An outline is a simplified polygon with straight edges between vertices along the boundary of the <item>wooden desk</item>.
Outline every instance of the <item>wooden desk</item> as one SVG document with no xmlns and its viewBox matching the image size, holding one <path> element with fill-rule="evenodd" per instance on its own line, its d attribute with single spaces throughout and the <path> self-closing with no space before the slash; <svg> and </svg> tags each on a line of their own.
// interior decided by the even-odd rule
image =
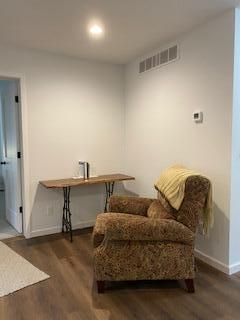
<svg viewBox="0 0 240 320">
<path fill-rule="evenodd" d="M 134 180 L 134 177 L 121 174 L 112 174 L 110 175 L 101 175 L 96 177 L 92 177 L 87 180 L 82 179 L 84 178 L 76 179 L 71 178 L 67 179 L 54 180 L 40 181 L 39 183 L 45 187 L 49 189 L 54 188 L 59 189 L 63 189 L 64 202 L 63 206 L 62 227 L 62 232 L 70 232 L 70 239 L 72 243 L 72 224 L 71 220 L 70 201 L 70 195 L 71 187 L 78 187 L 86 185 L 101 184 L 105 183 L 106 192 L 105 205 L 104 212 L 107 212 L 109 199 L 113 193 L 114 187 L 115 182 L 130 180 Z"/>
</svg>

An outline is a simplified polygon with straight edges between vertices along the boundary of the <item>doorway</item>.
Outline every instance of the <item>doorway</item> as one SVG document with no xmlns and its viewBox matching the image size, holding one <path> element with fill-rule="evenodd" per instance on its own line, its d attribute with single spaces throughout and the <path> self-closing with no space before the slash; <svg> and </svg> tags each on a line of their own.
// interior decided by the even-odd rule
<svg viewBox="0 0 240 320">
<path fill-rule="evenodd" d="M 0 168 L 0 239 L 16 236 L 23 233 L 22 205 L 21 160 L 20 129 L 20 99 L 19 95 L 20 91 L 19 80 L 15 79 L 0 79 L 0 159 L 1 163 Z"/>
</svg>

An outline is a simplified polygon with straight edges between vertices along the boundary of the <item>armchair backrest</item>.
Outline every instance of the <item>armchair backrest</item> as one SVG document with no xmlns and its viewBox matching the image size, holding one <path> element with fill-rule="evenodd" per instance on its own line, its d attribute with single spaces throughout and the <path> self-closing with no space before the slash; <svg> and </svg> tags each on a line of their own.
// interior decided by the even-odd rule
<svg viewBox="0 0 240 320">
<path fill-rule="evenodd" d="M 186 226 L 194 232 L 196 231 L 197 226 L 199 222 L 199 218 L 202 217 L 203 211 L 204 206 L 206 202 L 208 193 L 210 186 L 210 181 L 206 178 L 201 176 L 192 176 L 187 179 L 185 185 L 185 191 L 184 198 L 179 210 L 173 209 L 161 193 L 158 193 L 158 197 L 165 209 L 169 212 L 175 215 L 176 220 L 180 222 Z"/>
</svg>

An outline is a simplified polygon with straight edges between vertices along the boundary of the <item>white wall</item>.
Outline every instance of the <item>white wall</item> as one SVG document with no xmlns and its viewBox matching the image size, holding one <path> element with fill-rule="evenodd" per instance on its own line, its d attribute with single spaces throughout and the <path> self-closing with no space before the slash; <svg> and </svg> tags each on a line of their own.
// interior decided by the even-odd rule
<svg viewBox="0 0 240 320">
<path fill-rule="evenodd" d="M 31 228 L 32 235 L 36 235 L 59 230 L 61 223 L 62 201 L 62 192 L 54 190 L 46 190 L 38 184 L 39 180 L 65 178 L 73 176 L 76 171 L 78 159 L 88 160 L 95 168 L 99 174 L 118 172 L 122 171 L 123 155 L 123 69 L 119 66 L 84 61 L 41 52 L 0 47 L 0 74 L 23 74 L 25 78 L 28 120 L 28 133 L 30 186 Z M 101 211 L 103 207 L 103 197 L 104 185 L 78 188 L 72 192 L 72 202 L 73 224 L 77 226 L 86 225 L 94 219 L 97 212 Z"/>
<path fill-rule="evenodd" d="M 143 196 L 156 196 L 153 186 L 154 182 L 164 168 L 176 163 L 181 163 L 208 176 L 213 182 L 215 223 L 209 239 L 204 239 L 199 234 L 197 242 L 197 249 L 208 256 L 227 266 L 229 262 L 229 214 L 230 192 L 231 142 L 231 129 L 232 107 L 234 32 L 234 11 L 226 13 L 180 37 L 176 41 L 180 46 L 180 60 L 157 70 L 138 75 L 138 65 L 140 58 L 126 66 L 126 107 L 125 112 L 126 128 L 125 139 L 126 143 L 125 150 L 126 171 L 137 177 L 136 182 L 128 185 L 129 189 Z M 196 125 L 191 118 L 194 110 L 202 110 L 204 114 L 204 122 Z"/>
<path fill-rule="evenodd" d="M 1 190 L 3 190 L 3 186 L 2 171 L 2 167 L 0 164 L 0 214 L 0 218 L 3 218 L 5 215 L 5 209 L 4 204 L 5 200 L 4 197 L 5 195 L 3 191 L 2 192 Z M 2 154 L 2 149 L 1 142 L 2 144 L 1 133 L 1 127 L 0 129 L 0 162 L 2 159 L 1 160 Z M 0 105 L 1 103 L 1 89 L 0 91 Z M 0 106 L 0 110 L 1 112 L 1 104 Z M 1 117 L 1 113 L 0 112 L 0 117 Z M 1 124 L 1 119 L 0 122 Z"/>
<path fill-rule="evenodd" d="M 0 128 L 0 162 L 2 159 L 2 128 Z M 1 122 L 1 107 L 2 99 L 1 86 L 0 88 L 0 124 Z M 0 164 L 0 185 L 1 187 L 2 175 L 2 167 Z"/>
<path fill-rule="evenodd" d="M 2 167 L 0 164 L 0 219 L 5 219 L 5 196 L 4 187 L 3 176 Z M 2 161 L 2 129 L 0 126 L 0 161 Z M 2 113 L 1 112 L 2 104 L 1 106 L 2 100 L 2 92 L 1 83 L 0 86 L 0 124 L 2 123 L 1 120 Z"/>
<path fill-rule="evenodd" d="M 234 80 L 233 103 L 233 108 L 232 131 L 232 160 L 231 183 L 231 200 L 230 231 L 230 264 L 235 268 L 239 268 L 235 271 L 240 271 L 239 265 L 240 267 L 240 239 L 239 235 L 240 227 L 240 204 L 239 200 L 240 184 L 240 9 L 236 9 L 235 20 L 235 40 L 234 63 Z"/>
</svg>

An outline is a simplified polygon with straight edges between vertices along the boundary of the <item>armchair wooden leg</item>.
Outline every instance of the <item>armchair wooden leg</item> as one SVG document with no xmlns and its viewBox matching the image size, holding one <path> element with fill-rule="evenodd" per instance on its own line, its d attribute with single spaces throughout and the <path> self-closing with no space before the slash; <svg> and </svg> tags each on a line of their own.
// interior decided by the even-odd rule
<svg viewBox="0 0 240 320">
<path fill-rule="evenodd" d="M 104 293 L 105 289 L 105 281 L 97 281 L 97 289 L 98 293 Z"/>
<path fill-rule="evenodd" d="M 189 293 L 194 293 L 195 291 L 194 284 L 194 280 L 192 279 L 185 279 L 185 282 L 188 294 Z"/>
</svg>

